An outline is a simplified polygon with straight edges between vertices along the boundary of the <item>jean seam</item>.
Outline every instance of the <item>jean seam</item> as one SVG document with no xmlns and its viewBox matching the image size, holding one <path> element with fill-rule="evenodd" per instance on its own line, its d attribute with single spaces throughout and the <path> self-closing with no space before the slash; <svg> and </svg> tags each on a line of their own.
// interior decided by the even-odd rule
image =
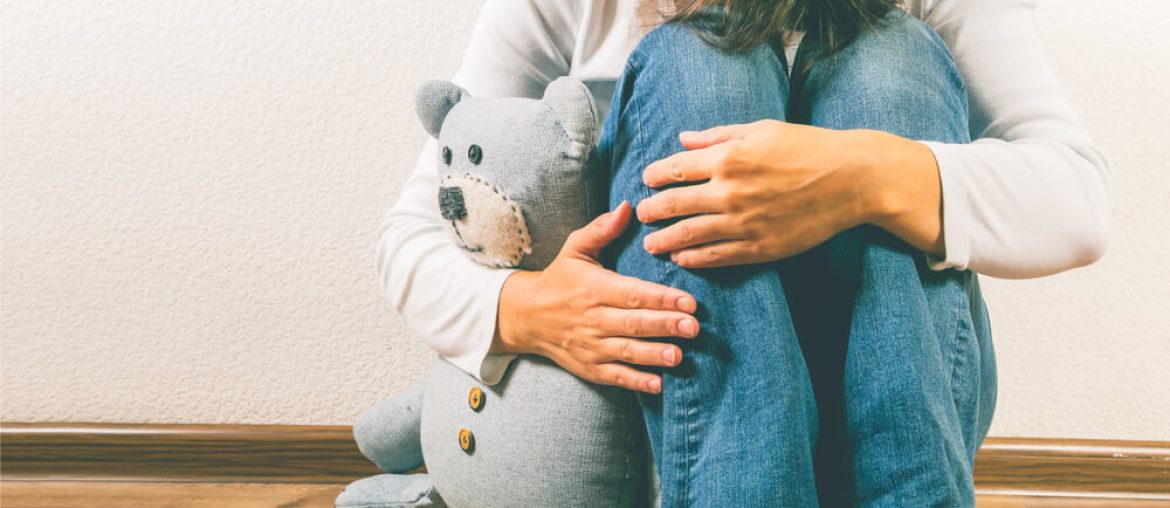
<svg viewBox="0 0 1170 508">
<path fill-rule="evenodd" d="M 681 477 L 681 498 L 690 503 L 689 488 L 692 456 L 692 450 L 693 423 L 691 419 L 691 412 L 693 404 L 691 397 L 686 397 L 686 405 L 682 414 L 686 434 L 682 440 L 685 472 Z M 634 119 L 635 125 L 634 134 L 636 142 L 633 149 L 636 150 L 635 159 L 642 168 L 646 167 L 645 152 L 642 147 L 647 146 L 644 137 L 644 132 L 638 99 L 638 95 L 631 95 L 629 102 L 624 109 L 623 113 Z M 636 79 L 642 63 L 639 54 L 636 52 L 629 57 L 627 64 L 628 69 L 633 71 Z M 639 203 L 650 196 L 652 192 L 644 183 L 636 183 L 635 188 Z M 662 270 L 662 283 L 670 281 L 675 273 L 676 267 L 670 263 L 666 263 Z M 659 471 L 660 478 L 664 471 Z"/>
<path fill-rule="evenodd" d="M 956 319 L 955 341 L 952 351 L 951 374 L 951 397 L 957 406 L 963 391 L 971 389 L 961 384 L 967 381 L 959 378 L 961 369 L 965 367 L 966 357 L 964 353 L 976 349 L 973 323 L 971 319 L 969 309 L 970 305 L 969 282 L 972 273 L 964 270 L 959 276 L 966 280 L 959 282 L 963 287 L 955 309 Z"/>
</svg>

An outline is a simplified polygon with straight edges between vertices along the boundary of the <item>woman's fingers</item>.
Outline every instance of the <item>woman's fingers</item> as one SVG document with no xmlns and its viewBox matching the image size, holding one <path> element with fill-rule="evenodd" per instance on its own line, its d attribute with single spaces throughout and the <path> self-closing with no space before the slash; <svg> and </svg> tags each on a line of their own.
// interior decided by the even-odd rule
<svg viewBox="0 0 1170 508">
<path fill-rule="evenodd" d="M 714 169 L 722 163 L 726 150 L 718 149 L 703 149 L 699 150 L 680 152 L 652 163 L 645 168 L 643 174 L 643 183 L 652 188 L 656 188 L 673 183 L 692 182 L 710 179 L 714 173 Z"/>
<path fill-rule="evenodd" d="M 671 337 L 692 338 L 696 336 L 699 330 L 698 320 L 693 316 L 679 312 L 632 309 L 602 308 L 597 311 L 596 333 L 603 336 L 650 337 Z"/>
<path fill-rule="evenodd" d="M 596 362 L 592 361 L 584 361 L 576 357 L 577 355 L 568 351 L 560 351 L 548 356 L 567 371 L 585 380 L 596 384 L 611 385 L 631 390 L 654 394 L 661 392 L 661 377 L 648 372 L 644 372 L 625 364 L 605 361 Z"/>
<path fill-rule="evenodd" d="M 680 143 L 687 149 L 690 150 L 700 149 L 705 147 L 738 139 L 742 139 L 749 130 L 746 127 L 751 124 L 736 124 L 716 127 L 702 131 L 685 131 L 679 134 Z"/>
<path fill-rule="evenodd" d="M 649 254 L 657 254 L 674 251 L 688 247 L 721 241 L 739 239 L 731 236 L 733 229 L 726 226 L 726 216 L 715 214 L 707 214 L 687 218 L 646 236 L 643 241 L 643 247 Z"/>
<path fill-rule="evenodd" d="M 714 243 L 671 252 L 671 260 L 681 267 L 688 268 L 711 268 L 735 265 L 755 264 L 769 259 L 754 242 L 735 240 Z"/>
<path fill-rule="evenodd" d="M 638 205 L 636 212 L 638 219 L 643 223 L 650 223 L 671 218 L 722 211 L 721 200 L 712 183 L 703 184 L 667 189 L 641 201 Z"/>
<path fill-rule="evenodd" d="M 614 337 L 604 339 L 598 343 L 598 353 L 601 359 L 601 363 L 618 361 L 624 363 L 637 365 L 671 367 L 678 365 L 681 360 L 682 354 L 681 348 L 672 344 L 639 340 L 622 337 Z"/>
<path fill-rule="evenodd" d="M 604 283 L 599 284 L 603 293 L 600 298 L 602 303 L 609 306 L 626 309 L 637 309 L 679 311 L 693 314 L 697 307 L 694 297 L 685 291 L 627 276 L 616 275 L 611 282 L 607 277 Z"/>
<path fill-rule="evenodd" d="M 603 363 L 595 366 L 592 370 L 590 380 L 596 383 L 618 386 L 631 390 L 654 394 L 662 392 L 661 379 L 658 375 L 640 371 L 629 366 L 613 363 Z"/>
</svg>

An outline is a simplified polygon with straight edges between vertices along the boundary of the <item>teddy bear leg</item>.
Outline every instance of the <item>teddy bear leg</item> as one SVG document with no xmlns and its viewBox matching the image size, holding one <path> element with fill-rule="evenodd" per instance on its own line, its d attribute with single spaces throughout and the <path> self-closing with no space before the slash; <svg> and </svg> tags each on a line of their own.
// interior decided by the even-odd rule
<svg viewBox="0 0 1170 508">
<path fill-rule="evenodd" d="M 380 468 L 389 473 L 405 473 L 421 467 L 424 462 L 422 451 L 420 433 L 422 400 L 426 382 L 421 381 L 400 395 L 384 400 L 360 416 L 353 428 L 354 439 L 360 451 Z"/>
<path fill-rule="evenodd" d="M 445 504 L 437 492 L 428 474 L 381 474 L 355 481 L 347 486 L 335 500 L 335 507 L 342 508 L 446 508 Z"/>
</svg>

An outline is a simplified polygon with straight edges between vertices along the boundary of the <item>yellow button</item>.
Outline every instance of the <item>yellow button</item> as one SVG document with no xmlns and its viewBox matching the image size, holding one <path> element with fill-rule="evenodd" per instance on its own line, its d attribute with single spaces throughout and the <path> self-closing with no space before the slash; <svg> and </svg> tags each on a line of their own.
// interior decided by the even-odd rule
<svg viewBox="0 0 1170 508">
<path fill-rule="evenodd" d="M 485 400 L 485 393 L 478 387 L 472 387 L 468 396 L 469 407 L 474 411 L 479 411 L 483 407 Z"/>
<path fill-rule="evenodd" d="M 474 446 L 474 437 L 469 429 L 464 428 L 459 430 L 459 443 L 462 450 L 467 453 L 472 453 Z"/>
</svg>

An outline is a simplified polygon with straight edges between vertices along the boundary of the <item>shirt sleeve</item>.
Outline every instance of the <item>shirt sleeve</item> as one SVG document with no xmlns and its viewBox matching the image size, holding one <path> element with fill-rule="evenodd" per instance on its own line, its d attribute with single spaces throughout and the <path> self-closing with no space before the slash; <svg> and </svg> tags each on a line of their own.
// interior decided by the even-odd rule
<svg viewBox="0 0 1170 508">
<path fill-rule="evenodd" d="M 459 368 L 488 384 L 498 383 L 514 355 L 488 355 L 495 333 L 500 289 L 513 270 L 492 268 L 476 263 L 451 242 L 441 225 L 437 199 L 437 141 L 429 137 L 411 175 L 406 181 L 396 202 L 391 206 L 380 226 L 376 252 L 379 280 L 389 300 L 414 333 L 423 338 L 430 347 Z M 575 2 L 552 1 L 489 0 L 482 9 L 461 65 L 453 81 L 468 90 L 471 95 L 485 97 L 508 96 L 539 97 L 553 78 L 567 74 L 574 33 Z"/>
<path fill-rule="evenodd" d="M 1110 206 L 1109 168 L 1105 157 L 1086 132 L 1048 62 L 1032 16 L 1037 0 L 938 0 L 923 17 L 949 46 L 968 87 L 973 142 L 967 145 L 926 142 L 938 161 L 942 187 L 945 258 L 931 260 L 933 269 L 960 268 L 1002 278 L 1036 278 L 1092 263 L 1103 254 L 1107 241 Z"/>
</svg>

